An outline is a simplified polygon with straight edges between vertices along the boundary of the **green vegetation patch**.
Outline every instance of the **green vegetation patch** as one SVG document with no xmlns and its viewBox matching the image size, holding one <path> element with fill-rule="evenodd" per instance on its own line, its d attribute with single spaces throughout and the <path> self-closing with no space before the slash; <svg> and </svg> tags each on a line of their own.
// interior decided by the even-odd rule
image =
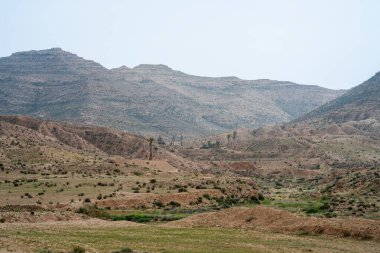
<svg viewBox="0 0 380 253">
<path fill-rule="evenodd" d="M 304 201 L 304 200 L 297 201 L 289 199 L 285 200 L 273 200 L 275 201 L 266 200 L 261 203 L 270 206 L 272 206 L 287 210 L 293 212 L 304 213 L 308 215 L 316 215 L 328 217 L 335 217 L 334 213 L 329 212 L 330 204 L 328 200 L 326 199 Z"/>
<path fill-rule="evenodd" d="M 177 211 L 179 212 L 173 211 L 159 211 L 153 210 L 155 211 L 145 210 L 144 211 L 136 210 L 126 211 L 126 213 L 116 212 L 110 211 L 112 210 L 107 210 L 99 209 L 93 206 L 86 207 L 81 207 L 75 212 L 79 213 L 89 215 L 87 216 L 98 218 L 115 221 L 119 221 L 124 220 L 141 223 L 158 222 L 164 222 L 178 220 L 186 217 L 190 215 L 195 212 L 189 212 L 183 211 L 184 212 Z"/>
<path fill-rule="evenodd" d="M 377 252 L 379 245 L 377 241 L 354 240 L 338 238 L 314 237 L 267 233 L 249 230 L 218 228 L 171 228 L 156 226 L 108 226 L 90 227 L 79 225 L 57 226 L 53 227 L 47 224 L 42 224 L 37 227 L 33 225 L 20 227 L 16 226 L 4 228 L 0 228 L 0 234 L 6 238 L 1 247 L 21 250 L 27 252 L 38 252 L 38 249 L 50 249 L 42 253 L 59 252 L 67 252 L 79 246 L 87 252 L 131 252 L 123 249 L 127 246 L 135 252 L 195 253 L 214 252 L 226 253 L 231 252 L 237 253 L 268 252 L 362 252 L 370 253 Z"/>
</svg>

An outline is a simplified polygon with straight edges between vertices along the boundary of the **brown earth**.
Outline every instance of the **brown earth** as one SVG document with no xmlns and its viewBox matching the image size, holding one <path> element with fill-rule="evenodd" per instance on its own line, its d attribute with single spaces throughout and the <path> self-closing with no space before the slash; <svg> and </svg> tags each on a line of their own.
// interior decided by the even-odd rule
<svg viewBox="0 0 380 253">
<path fill-rule="evenodd" d="M 85 153 L 92 156 L 119 156 L 126 159 L 148 159 L 150 150 L 149 143 L 144 137 L 116 130 L 109 128 L 85 125 L 74 124 L 62 122 L 48 121 L 33 118 L 25 116 L 18 116 L 0 115 L 0 134 L 3 140 L 0 144 L 0 148 L 6 150 L 14 149 L 18 147 L 18 143 L 23 144 L 19 149 L 47 147 L 75 153 Z M 167 150 L 167 147 L 163 145 L 158 145 L 154 141 L 153 148 L 153 159 L 165 161 L 171 169 L 173 171 L 177 169 L 195 172 L 207 169 L 205 165 L 183 158 L 181 154 Z M 26 153 L 30 152 L 29 149 Z"/>
<path fill-rule="evenodd" d="M 0 218 L 3 223 L 15 223 L 19 222 L 24 223 L 37 223 L 41 222 L 60 221 L 70 221 L 85 220 L 89 218 L 89 217 L 85 215 L 79 214 L 73 212 L 59 211 L 51 212 L 53 211 L 35 212 L 23 212 L 17 211 L 19 212 L 0 212 Z"/>
<path fill-rule="evenodd" d="M 140 226 L 145 226 L 145 224 L 138 223 L 127 221 L 111 221 L 94 218 L 81 218 L 77 219 L 69 219 L 65 220 L 49 219 L 42 220 L 34 222 L 25 221 L 21 221 L 11 222 L 0 223 L 0 229 L 5 228 L 13 228 L 11 229 L 17 228 L 22 229 L 23 227 L 28 228 L 38 228 L 41 226 L 48 227 L 52 229 L 60 227 L 62 228 L 69 227 L 82 227 L 80 228 L 89 227 L 117 227 Z"/>
<path fill-rule="evenodd" d="M 154 206 L 154 202 L 160 202 L 165 205 L 172 201 L 174 201 L 182 205 L 180 207 L 189 207 L 191 202 L 196 202 L 198 198 L 204 196 L 202 195 L 208 194 L 212 197 L 219 197 L 224 195 L 218 190 L 209 189 L 205 190 L 201 190 L 190 192 L 179 193 L 169 194 L 153 194 L 149 193 L 133 194 L 129 194 L 122 198 L 116 198 L 103 200 L 95 202 L 97 206 L 103 208 L 107 207 L 112 208 L 135 208 L 150 207 Z"/>
<path fill-rule="evenodd" d="M 251 208 L 247 208 L 237 207 L 215 212 L 204 213 L 188 217 L 181 220 L 171 222 L 163 226 L 174 227 L 219 227 L 234 228 L 255 229 L 273 232 L 288 232 L 302 234 L 320 235 L 321 234 L 337 236 L 350 237 L 362 239 L 369 239 L 380 240 L 380 221 L 355 218 L 337 219 L 318 218 L 298 216 L 289 212 L 261 206 Z"/>
</svg>

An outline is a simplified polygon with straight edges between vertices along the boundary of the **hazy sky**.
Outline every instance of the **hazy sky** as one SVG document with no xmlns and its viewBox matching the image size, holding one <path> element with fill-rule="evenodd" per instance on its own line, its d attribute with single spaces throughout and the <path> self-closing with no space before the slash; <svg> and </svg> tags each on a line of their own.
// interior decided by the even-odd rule
<svg viewBox="0 0 380 253">
<path fill-rule="evenodd" d="M 113 0 L 74 0 L 70 1 L 38 0 L 0 0 L 0 56 L 7 56 L 16 51 L 60 47 L 85 58 L 94 60 L 109 68 L 125 65 L 131 67 L 142 63 L 163 64 L 190 74 L 209 76 L 237 76 L 244 79 L 255 79 L 266 78 L 278 80 L 288 80 L 305 84 L 315 84 L 332 88 L 349 88 L 364 81 L 380 70 L 380 0 L 276 0 L 247 1 L 231 0 L 137 0 L 131 1 Z"/>
</svg>

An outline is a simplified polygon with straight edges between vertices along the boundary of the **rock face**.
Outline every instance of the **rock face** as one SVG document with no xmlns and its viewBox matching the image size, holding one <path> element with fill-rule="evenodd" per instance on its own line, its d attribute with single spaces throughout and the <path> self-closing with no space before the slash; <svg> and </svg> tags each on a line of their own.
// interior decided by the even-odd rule
<svg viewBox="0 0 380 253">
<path fill-rule="evenodd" d="M 336 91 L 314 86 L 299 85 L 294 83 L 268 80 L 245 81 L 235 77 L 216 78 L 193 76 L 174 70 L 164 65 L 140 65 L 134 68 L 123 67 L 109 70 L 95 62 L 87 60 L 58 48 L 44 50 L 15 53 L 8 57 L 0 58 L 0 114 L 21 114 L 59 120 L 67 120 L 96 125 L 110 126 L 120 129 L 147 135 L 159 135 L 169 136 L 181 133 L 188 136 L 204 135 L 229 130 L 236 123 L 241 127 L 255 128 L 265 125 L 292 120 L 341 95 L 345 91 Z"/>
<path fill-rule="evenodd" d="M 91 104 L 91 86 L 97 82 L 97 76 L 101 76 L 107 74 L 107 69 L 94 62 L 85 60 L 73 54 L 64 51 L 58 48 L 54 48 L 49 50 L 22 52 L 13 54 L 9 57 L 4 58 L 0 58 L 0 102 L 2 106 L 0 109 L 1 114 L 17 114 L 32 115 L 42 117 L 58 119 L 82 119 L 87 113 Z"/>
<path fill-rule="evenodd" d="M 352 121 L 360 121 L 372 119 L 378 122 L 380 121 L 380 72 L 379 72 L 365 82 L 351 89 L 346 93 L 340 97 L 314 110 L 303 117 L 299 120 L 314 121 L 320 121 L 332 123 L 342 123 Z"/>
</svg>

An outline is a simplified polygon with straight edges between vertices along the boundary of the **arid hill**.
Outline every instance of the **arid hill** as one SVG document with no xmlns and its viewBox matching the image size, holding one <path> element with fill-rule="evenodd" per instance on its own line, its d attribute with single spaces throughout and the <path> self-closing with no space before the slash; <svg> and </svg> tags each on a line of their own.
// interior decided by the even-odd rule
<svg viewBox="0 0 380 253">
<path fill-rule="evenodd" d="M 240 203 L 259 202 L 259 192 L 253 179 L 245 178 L 228 171 L 184 158 L 169 146 L 154 143 L 152 147 L 153 159 L 149 160 L 150 150 L 150 142 L 143 137 L 103 127 L 89 126 L 36 119 L 25 116 L 0 116 L 0 222 L 3 217 L 7 221 L 18 221 L 17 212 L 49 212 L 56 209 L 71 211 L 85 203 L 93 203 L 108 209 L 147 208 L 151 209 L 180 207 L 190 209 L 213 208 Z M 33 219 L 33 214 L 28 214 L 26 220 Z M 3 212 L 10 212 L 7 216 Z"/>
<path fill-rule="evenodd" d="M 146 135 L 161 135 L 169 137 L 181 133 L 186 136 L 206 135 L 229 130 L 236 122 L 239 127 L 255 128 L 266 125 L 292 120 L 345 93 L 316 86 L 302 85 L 289 82 L 266 80 L 245 81 L 235 77 L 216 78 L 193 76 L 172 69 L 163 65 L 140 65 L 132 69 L 125 67 L 109 70 L 98 64 L 57 48 L 45 50 L 14 53 L 8 57 L 0 58 L 0 114 L 19 114 L 48 119 L 73 121 L 88 124 L 106 126 Z"/>
<path fill-rule="evenodd" d="M 237 130 L 235 138 L 233 131 L 193 141 L 186 144 L 199 147 L 208 143 L 220 143 L 225 149 L 239 151 L 235 153 L 227 152 L 214 152 L 220 160 L 222 155 L 226 159 L 247 159 L 251 158 L 272 160 L 291 159 L 300 167 L 305 163 L 310 165 L 310 161 L 316 165 L 325 164 L 332 168 L 371 168 L 380 166 L 379 162 L 380 146 L 380 72 L 367 81 L 360 85 L 351 89 L 347 93 L 304 116 L 294 121 L 280 125 L 268 126 L 252 130 L 244 129 Z M 191 156 L 192 150 L 186 150 L 187 155 Z"/>
<path fill-rule="evenodd" d="M 380 232 L 380 221 L 360 219 L 350 218 L 352 219 L 319 219 L 315 218 L 298 216 L 285 211 L 278 210 L 260 206 L 253 208 L 232 208 L 217 212 L 213 212 L 196 215 L 177 221 L 172 222 L 166 225 L 170 227 L 218 227 L 254 229 L 275 232 L 286 232 L 301 233 L 307 235 L 318 235 L 322 234 L 357 238 L 362 239 L 370 239 L 380 240 L 379 234 Z"/>
<path fill-rule="evenodd" d="M 351 89 L 341 96 L 312 111 L 304 116 L 300 117 L 297 121 L 309 121 L 316 122 L 320 121 L 330 123 L 340 123 L 352 121 L 359 121 L 363 120 L 374 119 L 378 122 L 380 121 L 380 71 L 368 80 L 361 84 Z"/>
<path fill-rule="evenodd" d="M 63 146 L 63 148 L 85 152 L 103 153 L 109 155 L 118 155 L 133 158 L 147 158 L 149 155 L 149 144 L 147 140 L 140 136 L 130 134 L 102 127 L 75 125 L 70 123 L 60 123 L 52 121 L 46 121 L 24 116 L 0 116 L 0 134 L 16 137 L 20 134 L 20 138 L 29 137 L 32 145 L 39 141 L 43 141 L 42 145 Z"/>
<path fill-rule="evenodd" d="M 225 163 L 234 168 L 235 173 L 259 178 L 261 189 L 266 189 L 265 194 L 270 197 L 273 205 L 294 211 L 319 212 L 331 217 L 335 215 L 379 218 L 378 206 L 380 186 L 380 124 L 379 120 L 380 92 L 379 73 L 366 82 L 352 89 L 345 95 L 323 106 L 308 115 L 306 119 L 302 119 L 279 125 L 269 126 L 256 129 L 240 129 L 235 132 L 229 132 L 189 141 L 181 151 L 184 155 L 196 160 L 207 161 L 212 161 L 217 164 Z M 306 206 L 316 200 L 312 209 Z M 306 203 L 299 203 L 300 199 L 306 200 Z M 326 205 L 324 211 L 317 209 Z"/>
<path fill-rule="evenodd" d="M 25 154 L 32 153 L 40 153 L 40 150 L 45 150 L 41 156 L 49 156 L 48 152 L 52 152 L 50 159 L 60 153 L 64 153 L 58 160 L 64 160 L 66 155 L 69 157 L 75 157 L 78 153 L 87 156 L 102 156 L 104 160 L 114 156 L 119 156 L 128 159 L 142 159 L 147 160 L 150 155 L 150 145 L 148 140 L 144 137 L 117 130 L 110 128 L 53 121 L 48 121 L 24 116 L 0 115 L 0 135 L 4 141 L 0 143 L 0 149 L 7 151 L 11 157 L 16 158 L 18 153 L 28 149 Z M 157 160 L 162 160 L 174 167 L 193 172 L 200 171 L 209 171 L 208 166 L 184 159 L 180 154 L 175 152 L 164 145 L 159 145 L 156 139 L 152 146 L 153 159 Z"/>
</svg>

